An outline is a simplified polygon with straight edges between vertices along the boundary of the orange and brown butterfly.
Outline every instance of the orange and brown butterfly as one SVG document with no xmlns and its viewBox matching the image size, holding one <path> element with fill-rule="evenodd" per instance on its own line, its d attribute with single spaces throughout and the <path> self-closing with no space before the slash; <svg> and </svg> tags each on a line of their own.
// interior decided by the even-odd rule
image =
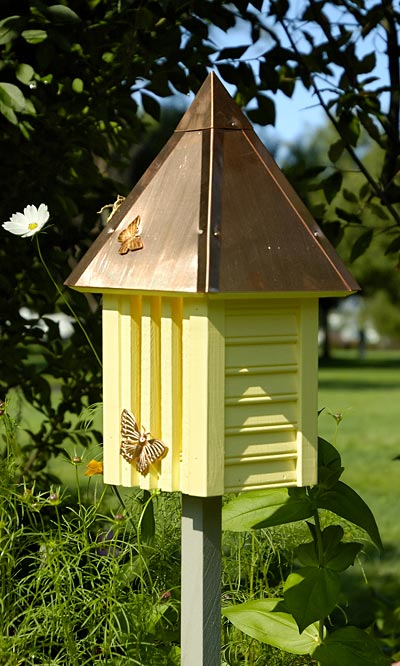
<svg viewBox="0 0 400 666">
<path fill-rule="evenodd" d="M 120 242 L 122 246 L 118 249 L 120 254 L 126 254 L 129 250 L 133 251 L 138 250 L 143 248 L 143 244 L 142 240 L 140 236 L 140 216 L 137 216 L 126 228 L 121 231 L 118 237 L 118 242 Z"/>
<path fill-rule="evenodd" d="M 149 471 L 150 465 L 158 460 L 160 460 L 168 453 L 168 447 L 160 440 L 151 437 L 150 433 L 146 432 L 143 426 L 141 432 L 133 414 L 128 409 L 123 409 L 121 416 L 121 445 L 120 452 L 123 458 L 130 463 L 136 463 L 136 468 L 142 475 L 146 475 Z"/>
</svg>

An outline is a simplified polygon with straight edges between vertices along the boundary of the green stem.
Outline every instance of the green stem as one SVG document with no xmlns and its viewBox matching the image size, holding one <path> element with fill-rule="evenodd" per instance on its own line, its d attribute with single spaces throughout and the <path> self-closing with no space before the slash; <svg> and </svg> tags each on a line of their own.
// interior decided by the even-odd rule
<svg viewBox="0 0 400 666">
<path fill-rule="evenodd" d="M 112 485 L 111 487 L 115 494 L 118 499 L 119 502 L 123 509 L 124 513 L 124 515 L 128 516 L 129 521 L 134 529 L 135 533 L 136 533 L 137 528 L 131 516 L 128 511 L 125 503 L 124 500 L 121 495 L 117 486 L 116 485 Z"/>
<path fill-rule="evenodd" d="M 254 579 L 255 563 L 256 555 L 255 557 L 256 541 L 255 532 L 256 531 L 252 530 L 251 535 L 251 557 L 249 577 L 249 595 L 252 600 L 254 591 Z"/>
<path fill-rule="evenodd" d="M 102 367 L 102 363 L 85 328 L 81 322 L 77 315 L 62 291 L 54 279 L 52 274 L 47 265 L 43 257 L 40 247 L 39 239 L 39 235 L 37 233 L 36 237 L 36 241 L 38 253 L 41 262 L 45 270 L 51 281 L 55 287 L 58 293 L 71 313 L 74 319 L 80 328 L 84 335 L 98 363 L 100 367 Z"/>
<path fill-rule="evenodd" d="M 316 538 L 317 552 L 319 566 L 323 566 L 324 562 L 324 555 L 322 539 L 322 533 L 319 516 L 318 510 L 314 510 L 314 518 Z M 324 630 L 325 622 L 324 618 L 319 620 L 318 625 L 319 638 L 322 643 L 324 636 Z"/>
<path fill-rule="evenodd" d="M 77 494 L 78 506 L 81 507 L 81 501 L 80 482 L 78 472 L 78 466 L 79 465 L 75 464 L 75 479 L 77 491 Z"/>
</svg>

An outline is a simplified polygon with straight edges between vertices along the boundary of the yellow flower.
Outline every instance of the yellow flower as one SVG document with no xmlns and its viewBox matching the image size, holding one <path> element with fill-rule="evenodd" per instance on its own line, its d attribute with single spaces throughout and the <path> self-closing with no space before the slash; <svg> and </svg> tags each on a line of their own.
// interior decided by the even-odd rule
<svg viewBox="0 0 400 666">
<path fill-rule="evenodd" d="M 83 474 L 86 476 L 91 477 L 97 474 L 103 474 L 103 462 L 92 459 L 87 465 L 87 468 L 85 473 Z"/>
</svg>

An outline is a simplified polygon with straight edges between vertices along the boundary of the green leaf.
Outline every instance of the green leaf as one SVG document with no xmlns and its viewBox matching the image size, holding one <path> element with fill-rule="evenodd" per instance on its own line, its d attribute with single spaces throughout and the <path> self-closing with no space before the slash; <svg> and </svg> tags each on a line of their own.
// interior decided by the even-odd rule
<svg viewBox="0 0 400 666">
<path fill-rule="evenodd" d="M 279 71 L 279 85 L 280 89 L 287 97 L 291 98 L 293 94 L 295 86 L 296 79 L 296 75 L 294 69 L 286 65 L 282 65 Z"/>
<path fill-rule="evenodd" d="M 318 559 L 315 542 L 311 541 L 299 545 L 296 550 L 296 556 L 302 565 L 306 567 L 318 567 Z"/>
<path fill-rule="evenodd" d="M 327 221 L 323 226 L 323 230 L 328 239 L 335 248 L 342 239 L 344 235 L 344 225 L 338 220 L 333 221 Z"/>
<path fill-rule="evenodd" d="M 16 112 L 20 112 L 24 110 L 26 101 L 24 96 L 22 92 L 18 87 L 13 84 L 5 82 L 0 82 L 0 101 L 7 106 L 11 108 Z"/>
<path fill-rule="evenodd" d="M 248 117 L 255 123 L 262 125 L 273 124 L 275 123 L 275 105 L 272 99 L 266 96 L 258 93 L 256 97 L 258 104 L 258 109 L 249 109 L 247 112 Z"/>
<path fill-rule="evenodd" d="M 18 31 L 14 29 L 19 22 L 21 17 L 17 15 L 13 16 L 10 16 L 0 21 L 0 45 L 4 45 L 10 42 L 18 36 Z"/>
<path fill-rule="evenodd" d="M 50 6 L 47 10 L 48 14 L 54 23 L 59 25 L 69 23 L 69 24 L 74 23 L 80 22 L 80 17 L 70 8 L 63 5 L 58 4 Z"/>
<path fill-rule="evenodd" d="M 390 666 L 391 660 L 383 655 L 380 649 L 377 641 L 364 631 L 356 627 L 348 626 L 339 629 L 329 635 L 314 651 L 313 656 L 322 666 Z"/>
<path fill-rule="evenodd" d="M 230 64 L 218 64 L 218 70 L 220 75 L 224 80 L 224 81 L 228 83 L 237 84 L 238 76 L 237 69 L 234 65 Z"/>
<path fill-rule="evenodd" d="M 339 139 L 339 140 L 332 144 L 329 149 L 328 154 L 330 160 L 335 163 L 341 156 L 345 147 L 344 143 L 342 139 Z"/>
<path fill-rule="evenodd" d="M 360 121 L 371 137 L 373 139 L 380 145 L 382 145 L 382 135 L 377 125 L 373 121 L 369 114 L 362 110 L 358 110 L 357 113 Z"/>
<path fill-rule="evenodd" d="M 239 605 L 223 608 L 222 613 L 233 624 L 244 633 L 262 642 L 294 654 L 312 654 L 318 641 L 318 629 L 313 624 L 300 635 L 296 623 L 289 613 L 274 611 L 281 599 L 274 599 L 262 599 L 249 601 Z"/>
<path fill-rule="evenodd" d="M 323 566 L 334 571 L 343 571 L 354 563 L 355 558 L 362 548 L 362 544 L 355 542 L 349 542 L 343 543 L 341 540 L 343 536 L 343 530 L 340 526 L 332 525 L 324 529 L 322 533 L 323 557 Z M 296 557 L 304 567 L 320 567 L 315 540 L 299 545 L 296 550 Z"/>
<path fill-rule="evenodd" d="M 355 71 L 359 74 L 369 73 L 375 68 L 376 64 L 376 57 L 375 52 L 368 53 L 362 60 L 356 59 L 354 63 Z"/>
<path fill-rule="evenodd" d="M 340 590 L 340 580 L 339 576 L 336 572 L 326 568 L 313 566 L 301 568 L 298 572 L 290 574 L 284 584 L 284 597 L 285 605 L 295 619 L 301 633 L 307 627 L 316 621 L 324 619 L 333 611 L 337 603 Z"/>
<path fill-rule="evenodd" d="M 338 129 L 343 140 L 348 143 L 352 146 L 356 146 L 360 135 L 360 123 L 358 117 L 346 111 L 341 114 L 338 125 Z"/>
<path fill-rule="evenodd" d="M 390 218 L 384 209 L 384 208 L 379 205 L 369 201 L 368 205 L 371 210 L 375 216 L 382 220 L 387 220 Z"/>
<path fill-rule="evenodd" d="M 368 182 L 365 182 L 360 188 L 359 192 L 359 196 L 361 199 L 365 199 L 368 195 L 369 196 L 371 190 L 370 185 Z"/>
<path fill-rule="evenodd" d="M 378 548 L 382 550 L 383 548 L 378 528 L 372 512 L 362 498 L 351 488 L 339 480 L 332 489 L 323 492 L 317 497 L 318 508 L 322 508 L 326 509 L 364 529 Z"/>
<path fill-rule="evenodd" d="M 335 172 L 322 181 L 321 183 L 325 197 L 328 203 L 331 203 L 333 199 L 339 191 L 341 187 L 343 179 L 342 173 L 336 170 Z"/>
<path fill-rule="evenodd" d="M 290 489 L 283 488 L 249 492 L 240 495 L 224 505 L 222 512 L 222 522 L 224 530 L 240 531 L 288 523 L 309 518 L 312 514 L 312 507 L 311 502 L 303 488 L 296 488 Z"/>
<path fill-rule="evenodd" d="M 361 220 L 360 216 L 340 207 L 335 207 L 335 211 L 339 218 L 346 221 L 346 222 L 360 224 Z"/>
<path fill-rule="evenodd" d="M 115 58 L 115 54 L 114 53 L 110 51 L 105 51 L 102 56 L 102 60 L 107 63 L 111 63 L 114 62 Z"/>
<path fill-rule="evenodd" d="M 11 123 L 15 125 L 18 125 L 18 119 L 14 111 L 7 105 L 3 103 L 0 98 L 0 113 Z"/>
<path fill-rule="evenodd" d="M 246 52 L 250 45 L 242 45 L 244 46 L 239 46 L 223 48 L 218 55 L 218 60 L 237 60 Z"/>
<path fill-rule="evenodd" d="M 148 8 L 143 6 L 144 7 L 138 7 L 135 11 L 135 24 L 136 28 L 142 31 L 149 31 L 153 28 L 155 21 L 155 15 Z"/>
<path fill-rule="evenodd" d="M 318 437 L 318 462 L 320 466 L 328 468 L 335 471 L 343 471 L 343 469 L 340 455 L 336 448 L 329 442 L 322 437 Z"/>
<path fill-rule="evenodd" d="M 352 203 L 358 203 L 358 199 L 356 195 L 352 191 L 347 189 L 348 188 L 344 188 L 343 191 L 343 196 L 345 199 L 346 200 Z"/>
<path fill-rule="evenodd" d="M 328 568 L 339 572 L 344 571 L 350 566 L 354 565 L 355 558 L 362 549 L 362 544 L 355 542 L 350 542 L 338 544 L 334 550 L 327 554 L 325 565 Z"/>
<path fill-rule="evenodd" d="M 72 82 L 72 89 L 74 92 L 79 94 L 83 92 L 84 88 L 84 84 L 81 78 L 75 78 Z"/>
<path fill-rule="evenodd" d="M 363 232 L 355 242 L 352 247 L 350 261 L 353 262 L 359 257 L 367 250 L 371 243 L 373 236 L 373 229 L 368 229 Z"/>
<path fill-rule="evenodd" d="M 385 251 L 385 255 L 387 255 L 396 252 L 400 250 L 400 235 L 398 236 L 397 236 L 392 240 L 388 246 Z"/>
<path fill-rule="evenodd" d="M 16 70 L 16 77 L 21 83 L 26 84 L 30 83 L 34 75 L 34 70 L 32 66 L 28 64 L 24 63 L 20 63 Z"/>
<path fill-rule="evenodd" d="M 36 29 L 32 29 L 28 30 L 24 30 L 21 34 L 24 39 L 30 44 L 38 44 L 46 40 L 48 36 L 46 30 Z"/>
<path fill-rule="evenodd" d="M 143 490 L 143 496 L 141 502 L 143 509 L 141 516 L 140 527 L 141 531 L 141 535 L 143 542 L 147 543 L 151 543 L 154 537 L 155 533 L 154 503 L 152 497 L 151 493 L 147 490 Z"/>
</svg>

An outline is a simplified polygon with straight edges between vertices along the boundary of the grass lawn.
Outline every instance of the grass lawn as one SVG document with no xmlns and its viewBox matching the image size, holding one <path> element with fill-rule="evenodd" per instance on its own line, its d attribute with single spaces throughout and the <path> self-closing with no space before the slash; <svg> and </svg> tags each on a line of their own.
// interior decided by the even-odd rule
<svg viewBox="0 0 400 666">
<path fill-rule="evenodd" d="M 385 552 L 379 563 L 374 563 L 382 576 L 397 572 L 400 558 L 400 460 L 392 460 L 400 454 L 400 351 L 392 352 L 369 351 L 363 359 L 358 359 L 356 353 L 351 351 L 335 352 L 332 363 L 321 366 L 319 374 L 319 408 L 325 407 L 334 413 L 343 413 L 343 418 L 338 429 L 336 446 L 340 452 L 345 470 L 342 479 L 356 490 L 371 508 L 378 524 L 385 547 Z M 326 410 L 319 417 L 319 434 L 334 443 L 336 423 Z"/>
</svg>

